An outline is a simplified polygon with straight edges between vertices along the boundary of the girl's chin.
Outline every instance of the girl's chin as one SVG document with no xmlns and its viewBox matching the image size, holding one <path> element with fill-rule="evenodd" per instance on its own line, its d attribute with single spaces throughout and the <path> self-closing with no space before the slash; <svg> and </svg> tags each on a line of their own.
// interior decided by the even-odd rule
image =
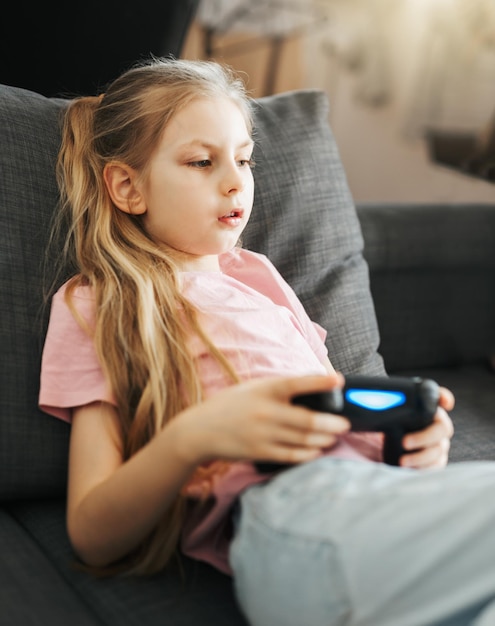
<svg viewBox="0 0 495 626">
<path fill-rule="evenodd" d="M 173 257 L 178 259 L 183 258 L 193 258 L 218 256 L 232 250 L 239 245 L 241 236 L 232 234 L 232 237 L 223 237 L 206 245 L 204 242 L 198 242 L 198 246 L 193 244 L 189 246 L 180 247 L 166 246 Z"/>
</svg>

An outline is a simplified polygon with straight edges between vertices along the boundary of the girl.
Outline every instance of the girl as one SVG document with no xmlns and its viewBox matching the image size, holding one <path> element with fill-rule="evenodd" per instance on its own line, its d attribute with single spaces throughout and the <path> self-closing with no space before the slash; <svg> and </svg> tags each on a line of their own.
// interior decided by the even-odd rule
<svg viewBox="0 0 495 626">
<path fill-rule="evenodd" d="M 293 395 L 326 390 L 343 384 L 327 357 L 324 331 L 310 321 L 297 297 L 266 258 L 237 246 L 253 205 L 251 104 L 240 81 L 229 71 L 212 62 L 155 59 L 128 70 L 102 96 L 73 99 L 65 116 L 58 174 L 64 210 L 70 221 L 66 250 L 77 271 L 54 295 L 42 363 L 40 405 L 48 413 L 71 422 L 67 517 L 68 533 L 77 555 L 93 570 L 150 574 L 165 567 L 177 549 L 234 575 L 240 603 L 252 624 L 269 626 L 341 624 L 397 624 L 405 610 L 412 624 L 430 624 L 459 610 L 459 591 L 437 581 L 438 573 L 450 572 L 447 559 L 463 546 L 461 530 L 442 530 L 443 521 L 467 504 L 451 494 L 468 482 L 454 471 L 437 471 L 446 465 L 452 424 L 446 412 L 453 407 L 453 397 L 445 388 L 432 426 L 404 437 L 403 469 L 381 464 L 381 436 L 349 433 L 350 423 L 341 416 L 320 414 L 290 403 Z M 295 464 L 293 468 L 274 477 L 258 474 L 252 462 L 261 460 Z M 482 523 L 494 519 L 494 504 L 468 531 L 471 543 L 487 546 Z M 487 589 L 480 584 L 463 596 L 463 606 L 478 610 L 487 600 Z M 495 474 L 482 468 L 463 473 L 472 481 L 495 481 Z M 425 561 L 412 567 L 404 561 L 422 547 L 427 549 Z M 457 562 L 466 575 L 472 560 L 465 555 Z M 368 585 L 382 578 L 388 582 L 377 592 Z M 495 572 L 491 569 L 489 594 L 493 594 Z M 445 532 L 454 538 L 443 542 Z"/>
</svg>

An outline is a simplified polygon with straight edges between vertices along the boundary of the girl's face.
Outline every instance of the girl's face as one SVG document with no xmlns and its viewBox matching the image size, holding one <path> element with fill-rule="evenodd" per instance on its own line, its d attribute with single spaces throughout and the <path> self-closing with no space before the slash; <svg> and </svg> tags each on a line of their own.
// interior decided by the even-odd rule
<svg viewBox="0 0 495 626">
<path fill-rule="evenodd" d="M 253 145 L 243 114 L 237 105 L 228 98 L 218 98 L 194 100 L 177 113 L 168 124 L 150 163 L 149 176 L 143 190 L 146 210 L 142 217 L 144 227 L 156 242 L 161 242 L 174 251 L 179 267 L 183 269 L 219 270 L 217 255 L 234 248 L 249 219 L 253 203 L 254 185 L 251 164 Z"/>
</svg>

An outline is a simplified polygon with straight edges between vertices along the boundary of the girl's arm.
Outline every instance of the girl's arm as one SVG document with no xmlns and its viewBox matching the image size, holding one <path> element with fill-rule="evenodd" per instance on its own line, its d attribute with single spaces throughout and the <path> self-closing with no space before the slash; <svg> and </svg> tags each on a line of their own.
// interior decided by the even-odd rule
<svg viewBox="0 0 495 626">
<path fill-rule="evenodd" d="M 83 561 L 94 566 L 107 565 L 124 556 L 134 549 L 154 527 L 195 467 L 192 462 L 183 458 L 174 443 L 174 429 L 168 428 L 124 464 L 116 409 L 108 403 L 94 403 L 73 410 L 70 446 L 67 519 L 68 531 L 73 547 Z"/>
<path fill-rule="evenodd" d="M 116 409 L 108 403 L 94 403 L 74 409 L 70 445 L 68 497 L 68 530 L 72 545 L 82 560 L 89 564 L 103 566 L 122 558 L 136 548 L 154 527 L 198 465 L 217 459 L 242 460 L 266 460 L 285 463 L 303 462 L 319 456 L 322 450 L 332 445 L 339 434 L 349 429 L 349 421 L 342 417 L 318 414 L 303 407 L 290 404 L 290 398 L 296 394 L 323 391 L 342 383 L 342 377 L 336 374 L 288 378 L 274 378 L 250 381 L 227 388 L 200 404 L 190 407 L 174 418 L 157 436 L 130 459 L 124 462 L 122 452 L 122 442 Z"/>
</svg>

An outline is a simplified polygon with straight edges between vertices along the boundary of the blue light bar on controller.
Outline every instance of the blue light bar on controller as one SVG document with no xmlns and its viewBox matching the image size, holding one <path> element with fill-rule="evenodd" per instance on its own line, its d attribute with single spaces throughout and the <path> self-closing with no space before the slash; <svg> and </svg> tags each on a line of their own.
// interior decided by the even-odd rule
<svg viewBox="0 0 495 626">
<path fill-rule="evenodd" d="M 345 394 L 345 398 L 350 403 L 369 410 L 376 411 L 387 410 L 405 404 L 406 400 L 406 395 L 402 392 L 398 391 L 359 389 L 348 389 Z"/>
</svg>

